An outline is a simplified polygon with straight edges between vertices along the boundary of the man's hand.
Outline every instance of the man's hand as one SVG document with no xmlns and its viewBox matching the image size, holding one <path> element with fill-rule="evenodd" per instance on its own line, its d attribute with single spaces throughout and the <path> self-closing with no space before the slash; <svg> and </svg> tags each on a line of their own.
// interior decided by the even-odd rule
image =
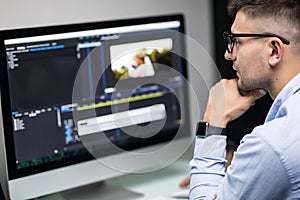
<svg viewBox="0 0 300 200">
<path fill-rule="evenodd" d="M 184 187 L 188 187 L 190 183 L 190 177 L 188 177 L 184 178 L 179 184 L 179 187 L 184 188 Z"/>
<path fill-rule="evenodd" d="M 214 126 L 222 127 L 226 127 L 227 123 L 239 117 L 253 105 L 254 105 L 256 100 L 264 96 L 267 93 L 263 89 L 259 89 L 247 92 L 243 92 L 243 94 L 239 91 L 237 83 L 237 79 L 232 79 L 228 80 L 224 79 L 211 88 L 207 105 L 203 120 Z"/>
</svg>

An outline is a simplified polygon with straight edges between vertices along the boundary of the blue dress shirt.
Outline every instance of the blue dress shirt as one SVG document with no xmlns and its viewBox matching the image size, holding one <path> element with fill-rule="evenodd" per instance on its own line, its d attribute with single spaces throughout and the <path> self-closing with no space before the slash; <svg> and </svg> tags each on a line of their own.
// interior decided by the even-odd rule
<svg viewBox="0 0 300 200">
<path fill-rule="evenodd" d="M 276 199 L 300 199 L 300 90 L 300 73 L 286 85 L 273 102 L 264 124 L 255 128 L 250 134 L 245 135 L 234 155 L 231 165 L 225 174 L 226 136 L 210 136 L 206 138 L 196 137 L 194 156 L 190 163 L 191 170 L 190 199 L 204 199 L 245 200 Z"/>
</svg>

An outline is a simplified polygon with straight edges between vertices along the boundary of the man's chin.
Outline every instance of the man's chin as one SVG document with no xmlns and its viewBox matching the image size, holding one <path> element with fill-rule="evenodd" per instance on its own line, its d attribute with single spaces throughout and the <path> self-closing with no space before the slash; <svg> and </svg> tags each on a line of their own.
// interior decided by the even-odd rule
<svg viewBox="0 0 300 200">
<path fill-rule="evenodd" d="M 248 88 L 250 87 L 245 86 L 239 78 L 238 80 L 238 88 L 241 94 L 244 95 L 250 91 L 251 89 Z"/>
<path fill-rule="evenodd" d="M 238 89 L 243 96 L 250 92 L 251 91 L 258 89 L 260 88 L 247 87 L 243 85 L 238 85 Z"/>
<path fill-rule="evenodd" d="M 238 78 L 237 85 L 238 83 L 238 88 L 239 90 L 243 90 L 244 86 L 240 78 Z"/>
</svg>

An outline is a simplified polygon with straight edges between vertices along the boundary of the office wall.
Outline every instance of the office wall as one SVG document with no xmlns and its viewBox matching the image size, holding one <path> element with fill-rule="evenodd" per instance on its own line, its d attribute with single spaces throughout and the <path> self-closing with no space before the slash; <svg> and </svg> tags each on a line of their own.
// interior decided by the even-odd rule
<svg viewBox="0 0 300 200">
<path fill-rule="evenodd" d="M 214 50 L 213 39 L 213 33 L 212 6 L 210 0 L 106 0 L 47 0 L 0 0 L 0 30 L 27 27 L 33 27 L 49 25 L 56 25 L 72 23 L 90 22 L 149 16 L 176 13 L 183 13 L 186 18 L 186 33 L 189 39 L 188 49 L 187 50 L 188 60 L 192 66 L 189 73 L 191 79 L 192 87 L 196 94 L 196 98 L 192 97 L 191 106 L 193 111 L 192 122 L 200 118 L 200 114 L 203 110 L 202 108 L 205 103 L 203 100 L 207 94 L 205 87 L 211 85 L 216 79 L 213 63 L 208 59 L 209 55 L 213 55 Z M 205 79 L 204 83 L 199 84 L 199 69 L 201 77 Z M 3 172 L 3 166 L 2 166 L 0 177 L 2 181 L 5 178 Z M 4 156 L 0 155 L 1 162 Z M 199 50 L 204 51 L 199 54 Z M 0 144 L 1 149 L 4 145 Z M 201 108 L 200 110 L 195 108 Z"/>
<path fill-rule="evenodd" d="M 136 17 L 171 13 L 178 12 L 182 12 L 186 14 L 188 25 L 188 34 L 201 43 L 207 48 L 211 50 L 210 45 L 211 28 L 210 16 L 211 4 L 209 0 L 128 0 L 124 1 L 118 0 L 55 0 L 48 1 L 44 0 L 25 0 L 27 1 L 19 0 L 0 0 L 0 29 L 49 25 L 95 21 Z"/>
</svg>

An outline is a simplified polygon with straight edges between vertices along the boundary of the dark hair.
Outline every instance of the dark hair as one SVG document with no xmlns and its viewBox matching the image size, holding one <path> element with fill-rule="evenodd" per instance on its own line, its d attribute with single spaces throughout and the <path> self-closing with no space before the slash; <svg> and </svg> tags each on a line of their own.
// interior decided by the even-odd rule
<svg viewBox="0 0 300 200">
<path fill-rule="evenodd" d="M 298 35 L 300 28 L 300 0 L 229 0 L 227 9 L 230 16 L 235 17 L 238 11 L 242 11 L 246 13 L 250 18 L 268 18 L 272 17 L 275 20 L 282 19 L 287 22 L 291 25 L 298 30 Z"/>
</svg>

